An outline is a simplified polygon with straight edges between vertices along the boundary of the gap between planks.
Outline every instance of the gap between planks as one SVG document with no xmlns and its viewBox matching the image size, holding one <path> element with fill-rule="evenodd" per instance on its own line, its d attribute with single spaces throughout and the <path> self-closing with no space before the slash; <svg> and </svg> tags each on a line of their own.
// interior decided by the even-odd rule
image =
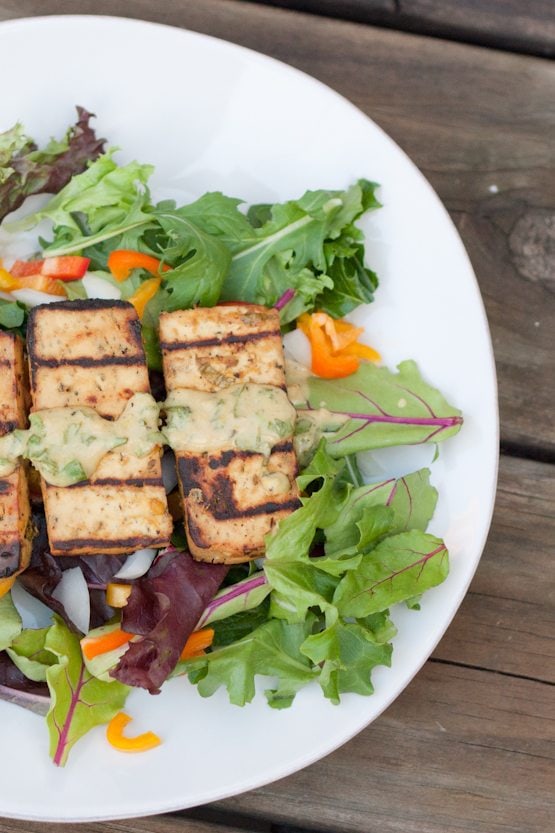
<svg viewBox="0 0 555 833">
<path fill-rule="evenodd" d="M 433 37 L 547 58 L 555 56 L 555 8 L 551 0 L 528 0 L 527 4 L 519 0 L 498 0 L 494 3 L 478 3 L 474 0 L 395 0 L 246 0 L 285 9 L 295 10 Z"/>
</svg>

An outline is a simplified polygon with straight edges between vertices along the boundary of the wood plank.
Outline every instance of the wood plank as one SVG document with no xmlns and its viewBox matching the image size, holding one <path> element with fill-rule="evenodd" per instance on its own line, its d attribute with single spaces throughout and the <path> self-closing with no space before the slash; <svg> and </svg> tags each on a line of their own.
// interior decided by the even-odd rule
<svg viewBox="0 0 555 833">
<path fill-rule="evenodd" d="M 218 803 L 218 807 L 249 813 L 273 822 L 287 822 L 294 818 L 297 825 L 335 833 L 508 833 L 545 833 L 555 810 L 552 788 L 555 769 L 549 737 L 549 723 L 555 719 L 553 689 L 545 684 L 512 678 L 471 669 L 429 663 L 401 696 L 375 723 L 334 754 L 295 775 L 256 791 Z"/>
<path fill-rule="evenodd" d="M 434 654 L 436 658 L 480 667 L 499 672 L 520 675 L 555 683 L 555 607 L 553 603 L 553 589 L 547 577 L 552 573 L 555 520 L 553 513 L 555 502 L 554 466 L 502 456 L 500 463 L 499 487 L 491 532 L 479 567 L 468 594 L 452 624 Z"/>
<path fill-rule="evenodd" d="M 555 66 L 542 60 L 389 31 L 232 0 L 206 0 L 201 4 L 189 2 L 176 5 L 167 0 L 155 5 L 146 0 L 80 0 L 72 5 L 72 11 L 121 14 L 166 22 L 218 36 L 260 50 L 311 73 L 344 94 L 379 123 L 405 149 L 430 180 L 454 218 L 474 264 L 489 317 L 498 364 L 503 444 L 510 449 L 552 460 L 555 455 L 555 392 L 551 381 L 555 373 L 555 309 L 552 302 L 553 256 L 550 246 L 555 198 L 555 144 L 545 140 L 555 130 L 555 110 L 552 105 Z M 0 17 L 59 11 L 61 5 L 53 0 L 3 0 L 0 4 Z"/>
<path fill-rule="evenodd" d="M 55 824 L 4 819 L 0 818 L 0 833 L 241 833 L 245 830 L 223 823 L 212 823 L 188 817 L 182 814 L 169 814 L 160 816 L 109 822 L 70 824 Z M 258 830 L 262 833 L 270 829 L 266 826 L 259 826 Z"/>
<path fill-rule="evenodd" d="M 283 8 L 302 10 L 317 14 L 388 27 L 421 34 L 454 39 L 466 42 L 547 57 L 555 55 L 555 4 L 550 0 L 531 0 L 525 3 L 520 0 L 497 0 L 487 3 L 481 0 L 386 0 L 249 0 Z"/>
</svg>

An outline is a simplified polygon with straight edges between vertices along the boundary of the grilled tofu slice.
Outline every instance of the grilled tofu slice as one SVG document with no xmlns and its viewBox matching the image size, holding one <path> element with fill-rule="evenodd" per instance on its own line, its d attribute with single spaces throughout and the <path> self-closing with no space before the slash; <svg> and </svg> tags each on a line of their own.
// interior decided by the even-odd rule
<svg viewBox="0 0 555 833">
<path fill-rule="evenodd" d="M 25 463 L 20 463 L 12 474 L 0 478 L 0 596 L 11 587 L 13 578 L 27 567 L 30 559 L 32 538 L 32 528 L 27 479 L 27 468 Z M 18 428 L 25 428 L 28 401 L 22 339 L 10 333 L 0 331 L 0 437 Z"/>
<path fill-rule="evenodd" d="M 28 345 L 33 409 L 86 406 L 95 408 L 101 416 L 114 419 L 120 416 L 129 398 L 135 393 L 150 391 L 139 320 L 133 307 L 126 302 L 93 300 L 55 303 L 35 308 L 30 315 L 28 329 Z M 69 487 L 56 487 L 42 481 L 42 486 L 51 552 L 56 555 L 105 554 L 123 554 L 144 547 L 162 547 L 168 544 L 172 526 L 161 476 L 160 453 L 157 448 L 144 458 L 130 457 L 117 449 L 104 456 L 92 479 Z"/>
<path fill-rule="evenodd" d="M 197 560 L 232 564 L 250 560 L 264 553 L 264 539 L 277 523 L 300 505 L 295 480 L 297 465 L 292 438 L 287 438 L 273 447 L 269 458 L 260 453 L 232 448 L 203 453 L 176 452 L 180 488 L 183 500 L 186 529 L 190 551 Z M 262 306 L 233 305 L 165 313 L 160 316 L 160 337 L 166 386 L 169 393 L 182 388 L 211 392 L 239 383 L 252 383 L 275 386 L 285 390 L 284 360 L 278 312 Z"/>
</svg>

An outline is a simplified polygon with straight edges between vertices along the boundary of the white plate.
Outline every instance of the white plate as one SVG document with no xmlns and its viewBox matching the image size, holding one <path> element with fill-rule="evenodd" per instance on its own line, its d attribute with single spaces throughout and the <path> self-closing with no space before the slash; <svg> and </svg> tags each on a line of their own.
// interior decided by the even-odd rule
<svg viewBox="0 0 555 833">
<path fill-rule="evenodd" d="M 137 717 L 137 730 L 153 729 L 165 739 L 163 746 L 147 754 L 128 757 L 109 748 L 102 729 L 95 730 L 75 747 L 65 770 L 56 769 L 48 759 L 46 730 L 40 717 L 0 702 L 1 748 L 0 815 L 30 819 L 82 821 L 158 813 L 212 801 L 268 783 L 310 764 L 343 744 L 382 712 L 400 693 L 433 650 L 459 606 L 478 563 L 491 519 L 497 468 L 497 413 L 495 376 L 491 344 L 481 298 L 468 258 L 452 223 L 431 187 L 401 150 L 375 124 L 343 98 L 310 77 L 266 57 L 219 40 L 168 27 L 118 18 L 65 16 L 7 22 L 0 25 L 0 78 L 13 80 L 3 84 L 0 130 L 21 118 L 31 135 L 43 140 L 62 131 L 74 116 L 73 104 L 81 104 L 98 114 L 97 131 L 122 148 L 121 159 L 154 162 L 156 193 L 186 201 L 208 190 L 221 190 L 254 202 L 292 198 L 308 188 L 344 187 L 360 176 L 380 181 L 384 208 L 365 221 L 369 263 L 382 278 L 376 301 L 357 315 L 390 365 L 406 357 L 416 358 L 426 376 L 465 412 L 465 424 L 459 436 L 443 445 L 439 460 L 433 464 L 433 478 L 441 497 L 431 531 L 446 536 L 453 567 L 446 583 L 425 595 L 422 612 L 395 611 L 399 632 L 394 645 L 393 668 L 376 670 L 374 697 L 345 696 L 340 706 L 329 705 L 315 687 L 301 692 L 291 710 L 271 711 L 261 694 L 244 710 L 229 705 L 224 692 L 204 701 L 184 679 L 173 681 L 158 698 L 137 692 L 130 697 L 128 710 Z"/>
</svg>

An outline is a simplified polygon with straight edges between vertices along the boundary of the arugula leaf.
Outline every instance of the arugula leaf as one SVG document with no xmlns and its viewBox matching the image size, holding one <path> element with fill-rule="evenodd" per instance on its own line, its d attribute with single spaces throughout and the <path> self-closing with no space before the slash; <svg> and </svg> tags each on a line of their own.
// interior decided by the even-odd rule
<svg viewBox="0 0 555 833">
<path fill-rule="evenodd" d="M 51 705 L 47 717 L 47 724 L 50 736 L 50 754 L 55 764 L 61 767 L 65 764 L 72 746 L 94 726 L 108 723 L 115 714 L 122 709 L 130 689 L 116 681 L 104 682 L 93 677 L 87 670 L 83 662 L 79 638 L 68 629 L 60 618 L 55 615 L 54 622 L 46 636 L 44 648 L 57 658 L 57 663 L 46 670 L 46 678 L 51 696 Z"/>
<path fill-rule="evenodd" d="M 358 618 L 387 609 L 390 605 L 409 599 L 442 582 L 448 574 L 448 551 L 443 541 L 429 534 L 416 530 L 386 538 L 362 559 L 358 568 L 347 573 L 338 584 L 333 600 L 341 615 Z"/>
<path fill-rule="evenodd" d="M 362 180 L 345 191 L 310 191 L 298 200 L 270 206 L 253 206 L 248 213 L 251 223 L 242 227 L 242 237 L 237 234 L 234 239 L 226 236 L 226 242 L 232 253 L 231 266 L 223 287 L 222 298 L 228 300 L 242 300 L 273 305 L 288 288 L 296 290 L 295 298 L 287 307 L 287 322 L 313 306 L 318 295 L 327 290 L 332 293 L 333 281 L 327 270 L 338 259 L 340 245 L 333 247 L 329 242 L 339 239 L 346 226 L 354 229 L 353 222 L 370 207 L 377 207 L 377 201 L 372 205 L 375 184 Z"/>
<path fill-rule="evenodd" d="M 176 265 L 165 275 L 162 288 L 156 297 L 159 309 L 169 311 L 188 308 L 196 305 L 205 306 L 213 306 L 218 301 L 225 276 L 229 267 L 231 256 L 228 248 L 223 242 L 205 231 L 190 218 L 189 213 L 196 217 L 196 211 L 190 211 L 191 205 L 183 208 L 172 210 L 158 208 L 153 212 L 153 216 L 167 236 L 168 241 L 162 253 L 165 261 Z"/>
<path fill-rule="evenodd" d="M 365 450 L 405 444 L 437 443 L 454 435 L 459 431 L 463 421 L 460 411 L 449 404 L 440 392 L 424 381 L 414 361 L 405 361 L 398 365 L 398 373 L 393 373 L 386 368 L 363 362 L 355 374 L 344 379 L 331 382 L 315 377 L 308 378 L 310 408 L 325 408 L 335 414 L 349 417 L 333 435 L 327 437 L 327 449 L 332 456 L 339 457 Z"/>
<path fill-rule="evenodd" d="M 0 651 L 4 650 L 11 645 L 13 641 L 22 631 L 22 620 L 11 598 L 11 593 L 7 592 L 3 597 L 0 597 Z"/>
<path fill-rule="evenodd" d="M 37 146 L 25 133 L 21 124 L 17 124 L 10 130 L 0 135 L 0 222 L 8 214 L 20 206 L 29 195 L 41 193 L 58 193 L 71 179 L 74 175 L 83 171 L 88 163 L 96 158 L 102 151 L 105 140 L 97 138 L 90 124 L 91 114 L 81 107 L 77 107 L 78 121 L 69 129 L 63 141 L 52 140 L 42 151 L 37 150 Z"/>
<path fill-rule="evenodd" d="M 212 651 L 201 658 L 188 661 L 184 664 L 192 682 L 196 684 L 202 697 L 208 697 L 223 685 L 227 690 L 231 703 L 241 706 L 253 699 L 255 692 L 255 675 L 277 677 L 277 687 L 265 692 L 271 707 L 282 708 L 290 705 L 297 691 L 318 677 L 318 669 L 313 668 L 308 658 L 300 653 L 300 647 L 310 632 L 312 625 L 312 616 L 304 621 L 295 625 L 274 619 L 263 624 L 251 633 L 234 643 Z"/>
</svg>

